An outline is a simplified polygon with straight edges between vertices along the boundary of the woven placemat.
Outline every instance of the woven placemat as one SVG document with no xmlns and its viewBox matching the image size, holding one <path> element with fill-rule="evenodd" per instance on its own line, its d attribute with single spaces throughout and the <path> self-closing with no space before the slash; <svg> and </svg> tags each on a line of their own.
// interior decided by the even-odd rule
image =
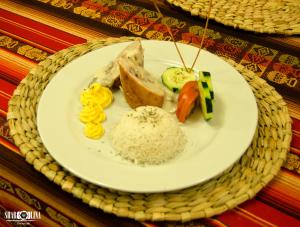
<svg viewBox="0 0 300 227">
<path fill-rule="evenodd" d="M 210 14 L 210 18 L 225 25 L 249 31 L 252 31 L 260 33 L 281 34 L 289 35 L 300 34 L 300 4 L 299 0 L 241 0 L 243 1 L 235 0 L 213 0 L 213 6 Z M 191 13 L 191 15 L 205 18 L 207 14 L 210 0 L 166 0 L 171 4 Z"/>
<path fill-rule="evenodd" d="M 69 62 L 78 57 L 98 48 L 115 43 L 132 40 L 133 38 L 124 37 L 119 39 L 115 38 L 91 41 L 85 44 L 73 46 L 56 53 L 37 65 L 21 82 L 15 91 L 9 103 L 9 110 L 7 116 L 12 137 L 27 161 L 38 171 L 42 173 L 50 180 L 61 186 L 63 190 L 67 191 L 91 206 L 119 216 L 132 218 L 141 221 L 145 220 L 160 221 L 166 220 L 171 221 L 186 221 L 216 215 L 228 210 L 253 197 L 278 173 L 289 149 L 291 137 L 291 122 L 286 105 L 281 96 L 263 80 L 257 77 L 253 73 L 231 61 L 230 62 L 245 78 L 251 86 L 257 100 L 259 112 L 259 118 L 258 127 L 252 143 L 240 160 L 221 175 L 199 185 L 182 190 L 167 193 L 139 194 L 115 191 L 97 186 L 84 181 L 74 176 L 63 168 L 49 155 L 42 142 L 37 130 L 36 119 L 37 106 L 43 91 L 56 72 Z"/>
</svg>

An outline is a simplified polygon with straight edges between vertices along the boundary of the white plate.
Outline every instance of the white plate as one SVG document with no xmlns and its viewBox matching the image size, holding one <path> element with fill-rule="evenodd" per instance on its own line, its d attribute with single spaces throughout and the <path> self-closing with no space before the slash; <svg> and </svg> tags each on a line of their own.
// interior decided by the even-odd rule
<svg viewBox="0 0 300 227">
<path fill-rule="evenodd" d="M 248 84 L 238 72 L 230 65 L 218 57 L 206 51 L 202 51 L 195 68 L 211 72 L 215 95 L 214 119 L 208 122 L 203 120 L 199 111 L 192 115 L 185 124 L 181 125 L 188 139 L 185 151 L 169 162 L 161 165 L 144 167 L 135 165 L 116 156 L 109 143 L 108 136 L 112 126 L 116 124 L 124 113 L 130 110 L 121 92 L 114 93 L 115 101 L 106 111 L 107 121 L 103 123 L 106 133 L 100 140 L 90 140 L 83 135 L 83 127 L 78 118 L 81 107 L 79 100 L 79 94 L 87 86 L 96 70 L 115 58 L 120 51 L 130 43 L 119 43 L 96 50 L 74 60 L 59 71 L 46 88 L 42 96 L 38 107 L 37 120 L 38 129 L 43 142 L 51 155 L 64 167 L 77 176 L 85 180 L 101 186 L 123 191 L 144 193 L 169 191 L 189 187 L 207 180 L 219 174 L 234 163 L 245 151 L 251 142 L 257 125 L 258 113 L 255 98 Z M 145 52 L 145 68 L 159 77 L 168 66 L 181 65 L 180 61 L 172 42 L 158 41 L 149 41 L 142 41 Z M 198 49 L 190 45 L 178 44 L 188 67 L 192 63 Z"/>
</svg>

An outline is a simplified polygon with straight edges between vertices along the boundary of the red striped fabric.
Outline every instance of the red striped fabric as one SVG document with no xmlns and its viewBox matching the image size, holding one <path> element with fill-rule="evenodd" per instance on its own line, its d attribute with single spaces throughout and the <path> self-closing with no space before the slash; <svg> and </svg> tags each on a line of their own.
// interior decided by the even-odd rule
<svg viewBox="0 0 300 227">
<path fill-rule="evenodd" d="M 291 146 L 295 148 L 300 149 L 300 134 L 296 133 L 298 134 L 294 133 L 292 137 L 292 139 Z"/>
<path fill-rule="evenodd" d="M 24 39 L 31 40 L 41 45 L 49 48 L 56 51 L 66 48 L 72 45 L 82 43 L 86 41 L 85 39 L 72 35 L 64 31 L 62 31 L 35 21 L 28 19 L 25 17 L 15 14 L 3 9 L 0 9 L 0 17 L 1 29 L 9 33 L 23 38 Z"/>
<path fill-rule="evenodd" d="M 7 97 L 11 97 L 16 87 L 17 86 L 1 78 L 1 74 L 0 76 L 0 83 L 1 87 L 0 94 L 6 95 Z"/>
<path fill-rule="evenodd" d="M 272 207 L 267 204 L 260 201 L 256 199 L 252 199 L 254 200 L 247 201 L 238 207 L 217 217 L 218 219 L 229 226 L 282 226 L 280 227 L 287 226 L 300 226 L 300 221 L 294 218 L 279 210 Z"/>
</svg>

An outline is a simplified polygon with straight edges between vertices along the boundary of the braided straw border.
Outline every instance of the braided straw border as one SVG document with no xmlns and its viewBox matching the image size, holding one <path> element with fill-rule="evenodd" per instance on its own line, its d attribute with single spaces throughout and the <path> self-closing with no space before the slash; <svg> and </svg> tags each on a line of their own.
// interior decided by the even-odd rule
<svg viewBox="0 0 300 227">
<path fill-rule="evenodd" d="M 249 0 L 238 1 L 236 0 L 213 0 L 213 6 L 210 14 L 210 18 L 225 25 L 259 33 L 280 34 L 291 35 L 300 34 L 300 7 L 299 0 L 259 0 L 261 1 Z M 167 0 L 170 4 L 180 8 L 185 11 L 190 12 L 192 16 L 197 16 L 205 18 L 207 14 L 210 0 Z"/>
<path fill-rule="evenodd" d="M 291 138 L 291 122 L 286 105 L 281 96 L 263 80 L 257 77 L 251 72 L 236 63 L 229 61 L 245 78 L 251 86 L 257 100 L 259 112 L 259 118 L 258 127 L 251 145 L 242 157 L 231 167 L 221 175 L 199 185 L 173 192 L 148 194 L 140 194 L 115 191 L 97 186 L 84 181 L 74 176 L 58 164 L 48 153 L 43 145 L 36 126 L 36 113 L 39 100 L 45 88 L 56 72 L 69 62 L 76 58 L 96 49 L 115 43 L 133 40 L 134 38 L 123 37 L 118 39 L 113 38 L 91 41 L 85 44 L 77 45 L 61 51 L 49 57 L 32 69 L 15 90 L 13 96 L 9 102 L 8 119 L 11 135 L 28 163 L 32 164 L 35 169 L 43 174 L 51 181 L 61 186 L 61 188 L 91 206 L 122 217 L 127 217 L 141 221 L 147 220 L 156 221 L 179 221 L 183 222 L 205 217 L 210 217 L 230 209 L 255 196 L 279 171 L 289 149 Z"/>
</svg>

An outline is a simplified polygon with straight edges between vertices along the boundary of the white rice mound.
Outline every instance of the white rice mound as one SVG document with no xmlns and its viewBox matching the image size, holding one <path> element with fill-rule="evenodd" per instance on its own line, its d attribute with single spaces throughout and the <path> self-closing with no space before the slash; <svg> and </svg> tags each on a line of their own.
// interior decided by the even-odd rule
<svg viewBox="0 0 300 227">
<path fill-rule="evenodd" d="M 175 157 L 179 153 L 183 151 L 186 143 L 186 138 L 177 121 L 174 117 L 164 110 L 160 108 L 152 106 L 142 106 L 128 112 L 122 117 L 120 121 L 113 129 L 110 136 L 111 142 L 118 155 L 137 164 L 148 165 L 155 165 L 163 163 Z"/>
</svg>

